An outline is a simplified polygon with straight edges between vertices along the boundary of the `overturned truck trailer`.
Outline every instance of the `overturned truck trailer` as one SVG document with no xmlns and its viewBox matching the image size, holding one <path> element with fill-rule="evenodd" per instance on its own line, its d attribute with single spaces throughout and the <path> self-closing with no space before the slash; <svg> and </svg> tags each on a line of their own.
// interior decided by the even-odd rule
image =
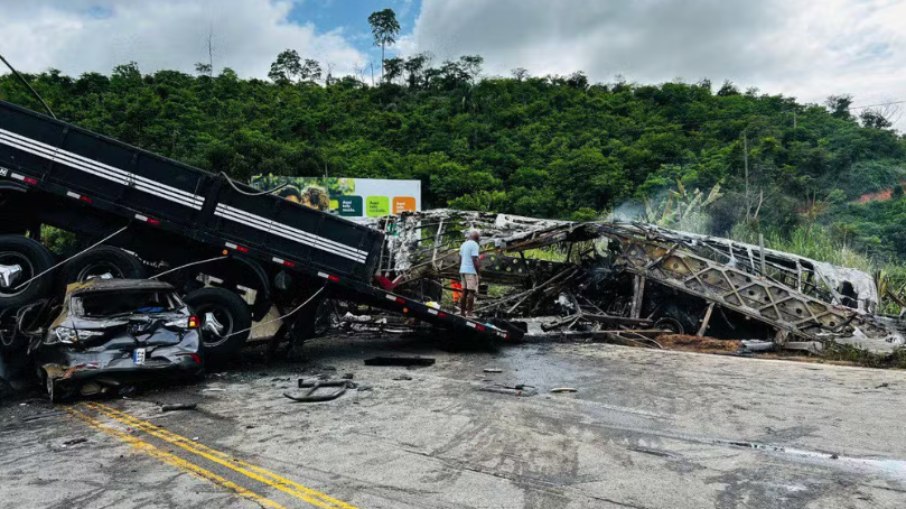
<svg viewBox="0 0 906 509">
<path fill-rule="evenodd" d="M 653 328 L 722 338 L 767 339 L 782 346 L 819 350 L 828 342 L 850 343 L 875 351 L 891 351 L 905 342 L 898 318 L 876 314 L 880 300 L 874 280 L 864 272 L 728 239 L 678 232 L 646 223 L 617 221 L 572 223 L 506 215 L 446 210 L 438 210 L 387 219 L 379 226 L 389 233 L 390 252 L 381 262 L 383 271 L 395 274 L 399 285 L 425 289 L 455 275 L 457 257 L 456 248 L 466 228 L 483 230 L 484 280 L 498 287 L 478 307 L 484 314 L 505 317 L 555 316 L 544 325 L 545 330 L 593 330 Z"/>
</svg>

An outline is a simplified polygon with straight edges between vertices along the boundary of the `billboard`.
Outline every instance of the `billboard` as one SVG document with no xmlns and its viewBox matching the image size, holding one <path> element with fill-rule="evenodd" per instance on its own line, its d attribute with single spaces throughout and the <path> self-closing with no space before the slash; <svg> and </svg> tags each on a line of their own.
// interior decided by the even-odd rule
<svg viewBox="0 0 906 509">
<path fill-rule="evenodd" d="M 275 194 L 287 199 L 318 210 L 330 212 L 351 220 L 361 220 L 399 214 L 405 211 L 421 211 L 421 182 L 417 180 L 403 180 L 330 177 L 298 177 L 290 176 L 258 175 L 251 178 L 250 185 L 261 190 L 267 190 L 286 185 Z"/>
</svg>

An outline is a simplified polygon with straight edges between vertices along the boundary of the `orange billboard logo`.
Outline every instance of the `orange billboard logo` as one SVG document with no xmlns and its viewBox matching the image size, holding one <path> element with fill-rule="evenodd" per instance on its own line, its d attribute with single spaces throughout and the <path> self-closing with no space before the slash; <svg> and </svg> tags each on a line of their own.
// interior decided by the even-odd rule
<svg viewBox="0 0 906 509">
<path fill-rule="evenodd" d="M 393 214 L 399 214 L 403 212 L 412 212 L 416 211 L 416 200 L 414 197 L 406 196 L 398 196 L 393 198 Z"/>
</svg>

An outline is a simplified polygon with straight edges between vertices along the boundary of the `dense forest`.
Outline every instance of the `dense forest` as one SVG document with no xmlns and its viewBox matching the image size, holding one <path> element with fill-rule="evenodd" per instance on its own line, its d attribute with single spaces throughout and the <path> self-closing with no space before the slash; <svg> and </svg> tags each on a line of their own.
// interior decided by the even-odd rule
<svg viewBox="0 0 906 509">
<path fill-rule="evenodd" d="M 386 59 L 386 77 L 377 84 L 365 83 L 365 77 L 324 75 L 319 63 L 287 50 L 274 61 L 269 80 L 243 79 L 227 68 L 215 75 L 201 63 L 197 75 L 165 70 L 143 75 L 135 63 L 118 66 L 108 75 L 89 73 L 74 78 L 53 70 L 26 77 L 62 119 L 161 154 L 243 180 L 255 174 L 319 175 L 421 179 L 426 205 L 497 211 L 535 216 L 582 219 L 604 217 L 613 212 L 659 210 L 657 220 L 676 220 L 663 204 L 669 196 L 674 209 L 693 206 L 703 210 L 709 220 L 696 228 L 739 237 L 762 231 L 772 239 L 789 239 L 805 230 L 836 245 L 849 245 L 879 261 L 906 255 L 906 204 L 900 183 L 906 182 L 906 142 L 876 109 L 853 109 L 850 96 L 830 97 L 825 105 L 801 105 L 791 98 L 738 89 L 731 83 L 591 83 L 581 71 L 569 76 L 534 77 L 517 68 L 511 77 L 481 77 L 481 56 L 434 64 L 427 55 Z M 10 74 L 0 76 L 0 98 L 41 111 L 40 103 Z M 886 192 L 883 199 L 858 203 L 865 193 Z"/>
</svg>

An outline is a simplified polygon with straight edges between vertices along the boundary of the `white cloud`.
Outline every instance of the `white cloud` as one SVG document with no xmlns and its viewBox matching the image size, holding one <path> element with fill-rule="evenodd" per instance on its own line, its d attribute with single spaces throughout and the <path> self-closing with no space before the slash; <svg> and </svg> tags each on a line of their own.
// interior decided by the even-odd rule
<svg viewBox="0 0 906 509">
<path fill-rule="evenodd" d="M 743 87 L 755 86 L 764 91 L 794 96 L 804 101 L 819 102 L 831 94 L 852 93 L 859 105 L 906 98 L 906 0 L 703 0 L 423 0 L 413 32 L 401 35 L 395 50 L 404 55 L 429 50 L 438 60 L 468 54 L 484 55 L 488 74 L 507 75 L 514 67 L 525 67 L 535 75 L 566 74 L 582 69 L 595 81 L 610 81 L 619 74 L 634 82 L 657 83 L 680 77 L 690 82 L 708 77 L 717 85 L 726 78 Z M 351 73 L 374 58 L 356 47 L 355 33 L 318 32 L 313 24 L 300 24 L 287 20 L 294 0 L 0 0 L 0 52 L 25 71 L 40 71 L 53 67 L 73 76 L 89 70 L 107 73 L 116 65 L 134 60 L 145 73 L 164 68 L 192 72 L 195 63 L 207 59 L 206 39 L 210 28 L 214 31 L 215 69 L 229 66 L 245 77 L 264 77 L 277 52 L 294 47 L 302 56 L 332 64 L 335 75 Z M 318 9 L 317 4 L 305 4 L 305 8 Z M 906 129 L 906 117 L 898 125 Z"/>
<path fill-rule="evenodd" d="M 514 67 L 524 67 L 535 75 L 566 74 L 583 69 L 593 81 L 611 81 L 619 73 L 631 81 L 657 83 L 680 77 L 690 82 L 708 77 L 718 85 L 726 78 L 745 88 L 753 85 L 764 91 L 794 96 L 804 101 L 819 102 L 831 94 L 852 93 L 858 105 L 906 98 L 906 2 L 899 0 L 830 0 L 819 2 L 800 0 L 631 0 L 424 0 L 414 31 L 400 42 L 402 52 L 430 51 L 439 59 L 477 53 L 485 57 L 487 73 L 505 75 Z"/>
<path fill-rule="evenodd" d="M 205 0 L 190 2 L 175 0 L 134 1 L 112 0 L 75 0 L 39 1 L 0 0 L 0 51 L 22 71 L 37 72 L 53 67 L 73 76 L 89 70 L 107 73 L 116 65 L 135 60 L 145 73 L 161 69 L 176 69 L 192 73 L 196 62 L 208 60 L 207 41 L 209 31 L 213 31 L 214 61 L 215 71 L 228 66 L 244 77 L 266 77 L 270 64 L 279 52 L 287 48 L 294 48 L 304 57 L 332 64 L 336 74 L 351 73 L 355 66 L 367 61 L 368 57 L 352 46 L 340 32 L 319 33 L 312 24 L 297 24 L 287 20 L 293 2 L 262 0 Z"/>
</svg>

